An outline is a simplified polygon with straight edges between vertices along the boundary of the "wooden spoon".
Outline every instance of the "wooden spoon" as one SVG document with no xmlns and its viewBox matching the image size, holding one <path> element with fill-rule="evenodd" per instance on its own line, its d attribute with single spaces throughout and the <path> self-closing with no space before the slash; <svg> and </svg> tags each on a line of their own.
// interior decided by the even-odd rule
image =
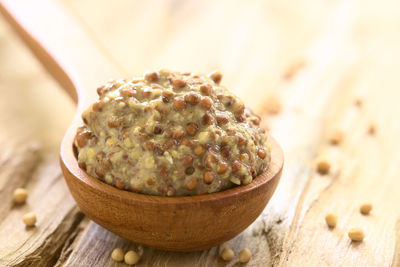
<svg viewBox="0 0 400 267">
<path fill-rule="evenodd" d="M 261 214 L 276 188 L 279 181 L 283 164 L 283 153 L 276 141 L 269 137 L 272 149 L 272 162 L 268 170 L 248 185 L 243 185 L 224 191 L 206 195 L 183 197 L 164 197 L 143 195 L 117 189 L 90 176 L 78 167 L 77 160 L 74 155 L 72 142 L 78 126 L 82 124 L 80 116 L 83 109 L 96 99 L 95 89 L 109 78 L 117 78 L 121 75 L 92 42 L 79 25 L 60 3 L 54 0 L 5 0 L 0 2 L 0 10 L 6 18 L 47 69 L 78 104 L 75 118 L 66 133 L 61 144 L 60 161 L 64 176 L 72 195 L 83 212 L 91 219 L 105 228 L 125 238 L 141 244 L 166 250 L 179 251 L 190 251 L 206 249 L 233 238 L 247 227 Z"/>
</svg>

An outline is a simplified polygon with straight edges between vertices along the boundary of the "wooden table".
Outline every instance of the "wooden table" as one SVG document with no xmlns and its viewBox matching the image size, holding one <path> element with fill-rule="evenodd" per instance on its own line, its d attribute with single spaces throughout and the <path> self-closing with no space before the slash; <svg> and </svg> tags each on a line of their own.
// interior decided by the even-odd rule
<svg viewBox="0 0 400 267">
<path fill-rule="evenodd" d="M 77 208 L 62 177 L 57 156 L 60 140 L 73 115 L 74 105 L 41 67 L 4 21 L 0 19 L 0 202 L 0 266 L 125 266 L 109 259 L 112 248 L 137 249 L 143 253 L 139 266 L 239 266 L 237 259 L 227 264 L 218 258 L 221 247 L 232 247 L 237 254 L 244 246 L 250 248 L 254 256 L 246 266 L 400 266 L 400 155 L 399 151 L 400 121 L 400 5 L 398 1 L 348 0 L 322 1 L 300 0 L 292 3 L 277 0 L 265 1 L 134 1 L 62 0 L 63 6 L 75 15 L 87 33 L 127 77 L 157 67 L 167 66 L 172 69 L 206 72 L 218 67 L 225 75 L 222 82 L 263 115 L 264 122 L 284 148 L 286 161 L 281 182 L 274 196 L 260 218 L 241 234 L 229 242 L 205 251 L 185 254 L 160 251 L 142 247 L 122 239 L 90 221 Z M 13 189 L 23 186 L 30 191 L 27 205 L 17 206 L 12 204 Z M 25 229 L 20 217 L 28 211 L 34 211 L 38 216 L 37 228 Z M 366 235 L 364 242 L 352 243 L 346 234 L 351 227 L 362 227 Z M 320 157 L 328 159 L 332 168 L 328 175 L 319 175 L 315 170 L 315 160 Z M 330 212 L 336 213 L 339 219 L 337 228 L 329 230 L 323 218 Z M 329 145 L 329 136 L 338 129 L 344 132 L 343 142 L 337 146 Z M 359 206 L 365 202 L 373 203 L 373 212 L 367 216 L 360 215 Z M 282 104 L 279 114 L 270 114 L 271 98 Z M 369 133 L 370 124 L 376 125 L 376 133 Z"/>
</svg>

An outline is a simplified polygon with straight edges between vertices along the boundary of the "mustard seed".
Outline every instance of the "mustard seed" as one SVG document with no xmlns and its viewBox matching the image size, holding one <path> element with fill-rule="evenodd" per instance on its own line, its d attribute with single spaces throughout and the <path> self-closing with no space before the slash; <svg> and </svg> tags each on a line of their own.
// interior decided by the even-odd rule
<svg viewBox="0 0 400 267">
<path fill-rule="evenodd" d="M 184 80 L 180 79 L 176 79 L 174 80 L 173 81 L 173 87 L 176 88 L 182 88 L 186 86 L 186 82 Z"/>
<path fill-rule="evenodd" d="M 348 233 L 349 238 L 353 241 L 355 242 L 359 242 L 363 240 L 365 236 L 364 231 L 360 228 L 352 228 Z"/>
<path fill-rule="evenodd" d="M 229 261 L 233 260 L 234 256 L 235 256 L 233 250 L 229 248 L 225 248 L 221 251 L 220 255 L 221 257 L 224 261 Z"/>
<path fill-rule="evenodd" d="M 337 224 L 338 219 L 337 215 L 333 213 L 330 213 L 326 215 L 325 218 L 326 223 L 329 227 L 334 228 Z"/>
<path fill-rule="evenodd" d="M 124 260 L 124 251 L 120 248 L 116 248 L 112 251 L 111 258 L 115 261 L 120 262 Z"/>
<path fill-rule="evenodd" d="M 25 225 L 29 227 L 31 227 L 35 225 L 37 220 L 36 217 L 36 215 L 32 212 L 28 212 L 30 213 L 25 214 L 22 219 Z"/>
<path fill-rule="evenodd" d="M 320 159 L 317 163 L 317 170 L 319 174 L 324 175 L 329 173 L 330 169 L 330 164 L 327 160 L 323 159 Z"/>
<path fill-rule="evenodd" d="M 241 250 L 239 254 L 239 261 L 242 263 L 246 263 L 250 260 L 252 255 L 251 251 L 247 248 L 245 248 Z"/>
<path fill-rule="evenodd" d="M 26 189 L 22 188 L 18 188 L 14 191 L 13 196 L 14 203 L 21 204 L 25 203 L 28 196 L 28 191 Z"/>
<path fill-rule="evenodd" d="M 218 71 L 215 71 L 211 73 L 210 72 L 209 77 L 217 84 L 219 84 L 222 78 L 222 73 Z"/>
<path fill-rule="evenodd" d="M 339 130 L 335 130 L 334 133 L 333 131 L 329 139 L 329 140 L 332 145 L 336 145 L 340 144 L 343 138 L 343 132 Z"/>
<path fill-rule="evenodd" d="M 140 259 L 140 257 L 138 253 L 132 250 L 129 251 L 125 254 L 124 259 L 125 263 L 129 265 L 133 265 L 137 263 Z"/>
<path fill-rule="evenodd" d="M 371 203 L 365 203 L 361 205 L 360 208 L 360 212 L 364 215 L 368 215 L 372 209 L 373 207 Z"/>
<path fill-rule="evenodd" d="M 374 123 L 370 123 L 368 127 L 368 133 L 372 135 L 375 134 L 376 130 L 376 125 Z"/>
</svg>

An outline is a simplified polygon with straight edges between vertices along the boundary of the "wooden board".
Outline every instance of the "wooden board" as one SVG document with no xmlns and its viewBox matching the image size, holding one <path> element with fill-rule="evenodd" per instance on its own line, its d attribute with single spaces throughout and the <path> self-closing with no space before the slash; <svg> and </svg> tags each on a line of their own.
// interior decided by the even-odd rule
<svg viewBox="0 0 400 267">
<path fill-rule="evenodd" d="M 206 251 L 185 254 L 159 251 L 142 247 L 122 239 L 91 222 L 77 209 L 62 178 L 57 156 L 60 140 L 73 115 L 73 104 L 44 71 L 4 21 L 0 19 L 0 145 L 0 232 L 0 266 L 125 266 L 111 262 L 110 255 L 113 248 L 138 249 L 143 255 L 139 266 L 237 266 L 237 259 L 227 264 L 219 259 L 218 251 L 227 245 L 237 253 L 244 247 L 249 247 L 254 254 L 247 266 L 400 266 L 400 213 L 397 205 L 400 201 L 400 158 L 398 138 L 400 134 L 400 93 L 398 82 L 400 63 L 400 5 L 395 1 L 350 0 L 324 1 L 301 0 L 290 4 L 284 1 L 128 1 L 63 0 L 65 7 L 77 17 L 88 34 L 127 77 L 155 67 L 167 66 L 173 69 L 205 72 L 219 67 L 225 75 L 223 82 L 263 115 L 264 122 L 284 148 L 286 163 L 281 182 L 276 193 L 260 218 L 245 231 L 231 241 Z M 21 185 L 31 192 L 26 206 L 14 206 L 11 201 L 13 190 Z M 321 176 L 315 172 L 315 158 L 325 156 L 332 164 L 330 175 Z M 349 241 L 346 231 L 355 226 L 362 227 L 367 235 L 364 242 L 356 244 Z M 25 229 L 20 217 L 32 209 L 38 216 L 37 228 Z M 266 106 L 271 96 L 281 100 L 282 110 L 278 115 L 267 114 Z M 325 226 L 324 217 L 327 212 L 336 212 L 339 218 L 338 226 L 331 231 Z M 328 138 L 336 128 L 344 132 L 343 143 L 336 147 L 329 145 Z M 374 208 L 370 216 L 362 216 L 358 210 L 362 202 L 373 202 Z M 367 133 L 371 123 L 376 124 L 376 134 Z M 355 105 L 356 100 L 361 100 L 362 106 Z"/>
</svg>

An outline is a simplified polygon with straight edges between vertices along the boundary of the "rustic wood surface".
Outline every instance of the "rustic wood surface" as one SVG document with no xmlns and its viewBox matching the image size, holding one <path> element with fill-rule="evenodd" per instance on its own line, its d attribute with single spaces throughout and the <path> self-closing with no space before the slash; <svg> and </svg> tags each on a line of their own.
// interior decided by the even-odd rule
<svg viewBox="0 0 400 267">
<path fill-rule="evenodd" d="M 111 261 L 110 254 L 113 248 L 136 249 L 143 254 L 139 266 L 239 266 L 237 258 L 228 264 L 220 260 L 217 254 L 221 248 L 229 246 L 237 253 L 244 247 L 249 247 L 254 254 L 248 266 L 400 266 L 400 176 L 399 134 L 400 94 L 398 79 L 400 72 L 400 4 L 396 1 L 349 0 L 319 1 L 303 0 L 292 3 L 285 1 L 129 1 L 62 0 L 63 5 L 78 19 L 87 33 L 126 77 L 156 67 L 167 66 L 173 69 L 206 72 L 219 67 L 225 75 L 223 82 L 263 115 L 264 121 L 284 149 L 286 162 L 281 181 L 275 194 L 260 218 L 241 234 L 230 241 L 208 250 L 194 253 L 172 253 L 146 248 L 122 239 L 86 219 L 76 206 L 62 177 L 58 162 L 59 143 L 73 115 L 74 105 L 68 97 L 46 73 L 5 22 L 0 18 L 0 145 L 0 266 L 125 266 Z M 21 185 L 30 191 L 27 205 L 17 206 L 11 202 L 13 190 Z M 351 243 L 346 235 L 350 227 L 362 227 L 367 235 L 363 243 Z M 319 157 L 327 157 L 332 166 L 330 174 L 322 176 L 315 172 L 315 160 Z M 38 215 L 37 227 L 26 229 L 21 220 L 22 214 L 32 210 Z M 324 217 L 327 212 L 335 212 L 339 218 L 338 226 L 331 231 L 325 226 Z M 330 145 L 328 139 L 337 128 L 344 132 L 343 142 L 337 146 Z M 369 216 L 362 216 L 358 210 L 362 202 L 373 202 L 374 208 Z M 281 111 L 277 114 L 268 114 L 271 98 L 281 102 Z M 371 123 L 377 127 L 374 135 L 367 132 Z"/>
</svg>

